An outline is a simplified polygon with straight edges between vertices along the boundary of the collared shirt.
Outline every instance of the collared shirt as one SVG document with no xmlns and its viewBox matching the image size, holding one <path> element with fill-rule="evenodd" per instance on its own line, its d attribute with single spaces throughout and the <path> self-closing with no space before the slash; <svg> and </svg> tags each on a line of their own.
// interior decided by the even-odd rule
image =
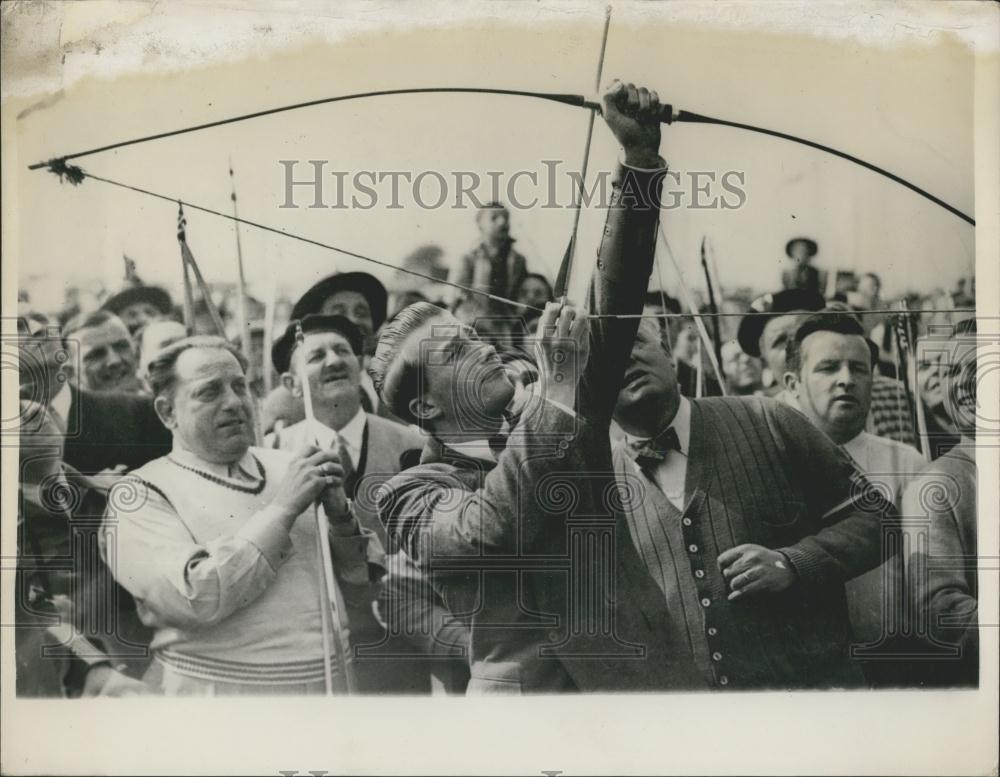
<svg viewBox="0 0 1000 777">
<path fill-rule="evenodd" d="M 315 434 L 317 445 L 323 449 L 329 449 L 333 447 L 335 440 L 339 436 L 344 449 L 350 457 L 353 465 L 357 467 L 360 460 L 363 444 L 364 434 L 367 422 L 367 415 L 361 407 L 354 416 L 339 432 L 319 422 L 315 423 Z"/>
<path fill-rule="evenodd" d="M 72 403 L 72 393 L 67 382 L 63 384 L 61 388 L 51 400 L 49 404 L 50 411 L 54 411 L 58 423 L 64 434 L 66 433 L 70 415 L 70 411 Z"/>
<path fill-rule="evenodd" d="M 676 415 L 667 428 L 674 428 L 680 444 L 681 451 L 669 451 L 666 457 L 651 474 L 653 480 L 670 502 L 679 510 L 684 510 L 685 484 L 688 465 L 688 453 L 690 449 L 691 407 L 689 399 L 681 395 Z M 626 435 L 626 442 L 632 442 L 638 439 Z"/>
<path fill-rule="evenodd" d="M 924 469 L 926 463 L 922 455 L 910 446 L 863 431 L 854 438 L 841 446 L 866 476 L 868 480 L 877 486 L 885 486 L 892 494 L 894 503 L 899 506 L 903 489 L 909 480 Z"/>
</svg>

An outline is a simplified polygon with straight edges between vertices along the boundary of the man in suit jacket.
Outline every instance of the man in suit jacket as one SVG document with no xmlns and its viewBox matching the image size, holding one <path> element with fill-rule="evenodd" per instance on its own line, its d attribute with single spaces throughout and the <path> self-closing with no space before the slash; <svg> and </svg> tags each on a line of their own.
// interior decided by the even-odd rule
<svg viewBox="0 0 1000 777">
<path fill-rule="evenodd" d="M 32 314 L 19 319 L 21 366 L 19 377 L 21 397 L 45 405 L 64 438 L 63 462 L 82 473 L 90 475 L 106 470 L 133 469 L 170 451 L 170 436 L 155 414 L 151 398 L 136 394 L 98 393 L 72 384 L 67 373 L 71 363 L 66 357 L 69 350 L 59 331 L 42 314 Z"/>
<path fill-rule="evenodd" d="M 864 683 L 860 668 L 851 658 L 845 582 L 880 563 L 881 519 L 892 514 L 892 505 L 868 486 L 847 455 L 796 411 L 776 401 L 755 397 L 687 399 L 679 394 L 669 348 L 649 319 L 641 323 L 615 411 L 615 419 L 628 435 L 615 447 L 615 467 L 623 483 L 641 484 L 641 497 L 629 500 L 628 523 L 644 564 L 657 582 L 670 611 L 669 627 L 673 650 L 690 654 L 706 682 L 719 689 L 852 687 Z"/>
<path fill-rule="evenodd" d="M 81 475 L 62 461 L 62 432 L 52 413 L 40 404 L 22 399 L 19 456 L 18 547 L 15 595 L 17 695 L 36 696 L 125 695 L 144 691 L 139 679 L 149 663 L 149 632 L 140 624 L 132 596 L 117 586 L 106 564 L 95 560 L 103 536 L 100 529 L 108 483 Z"/>
<path fill-rule="evenodd" d="M 281 373 L 282 383 L 293 397 L 303 399 L 303 379 L 308 379 L 315 422 L 305 419 L 267 436 L 264 445 L 294 452 L 312 444 L 324 449 L 339 446 L 346 473 L 345 486 L 361 525 L 375 532 L 385 547 L 386 531 L 377 514 L 374 497 L 381 485 L 400 471 L 404 453 L 422 449 L 426 438 L 417 430 L 363 411 L 359 389 L 363 341 L 362 331 L 344 316 L 311 315 L 291 323 L 272 348 L 272 362 Z M 450 615 L 411 560 L 399 552 L 387 561 L 390 573 L 379 603 L 380 615 L 352 633 L 355 663 L 364 691 L 387 693 L 430 692 L 432 674 L 448 693 L 463 691 L 467 677 L 464 661 L 468 640 L 467 628 Z M 297 326 L 304 332 L 301 346 L 296 341 Z"/>
<path fill-rule="evenodd" d="M 628 538 L 611 468 L 610 417 L 627 354 L 622 345 L 634 338 L 635 318 L 598 318 L 591 327 L 568 306 L 550 305 L 539 322 L 539 367 L 546 394 L 515 398 L 515 386 L 495 351 L 450 314 L 426 303 L 415 303 L 384 327 L 370 372 L 384 402 L 432 434 L 419 465 L 392 478 L 379 501 L 391 544 L 398 541 L 426 572 L 451 611 L 468 621 L 472 632 L 469 694 L 490 693 L 646 690 L 700 684 L 689 659 L 664 651 L 666 608 Z M 603 96 L 604 119 L 624 148 L 590 293 L 589 308 L 595 314 L 639 314 L 652 266 L 664 164 L 659 152 L 658 97 L 617 81 Z M 495 438 L 513 401 L 521 406 L 506 440 Z M 577 598 L 573 591 L 595 591 L 594 597 Z"/>
</svg>

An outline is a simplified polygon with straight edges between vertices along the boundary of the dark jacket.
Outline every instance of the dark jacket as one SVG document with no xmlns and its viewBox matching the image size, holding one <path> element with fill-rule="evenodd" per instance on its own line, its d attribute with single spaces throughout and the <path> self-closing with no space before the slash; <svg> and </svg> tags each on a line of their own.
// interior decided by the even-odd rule
<svg viewBox="0 0 1000 777">
<path fill-rule="evenodd" d="M 162 424 L 154 411 L 151 398 L 137 395 L 95 393 L 71 387 L 72 397 L 65 441 L 64 461 L 83 474 L 91 474 L 123 464 L 131 470 L 168 453 L 172 444 L 171 434 Z"/>
<path fill-rule="evenodd" d="M 427 445 L 420 465 L 393 477 L 378 506 L 388 525 L 390 544 L 398 541 L 427 572 L 449 609 L 472 626 L 470 693 L 649 690 L 687 687 L 695 675 L 686 656 L 667 653 L 664 598 L 642 566 L 628 533 L 615 484 L 609 437 L 610 420 L 639 319 L 594 319 L 591 328 L 591 357 L 579 386 L 576 416 L 537 398 L 529 400 L 495 464 L 460 456 L 433 439 Z M 658 210 L 623 205 L 620 167 L 587 305 L 591 313 L 639 314 L 652 266 Z M 635 173 L 631 183 L 645 192 L 658 192 L 662 174 Z"/>
</svg>

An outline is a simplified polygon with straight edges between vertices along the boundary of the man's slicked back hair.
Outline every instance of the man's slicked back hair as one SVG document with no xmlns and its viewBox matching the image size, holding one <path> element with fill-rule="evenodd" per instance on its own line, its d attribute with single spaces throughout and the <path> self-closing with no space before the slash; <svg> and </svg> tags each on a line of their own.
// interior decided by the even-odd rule
<svg viewBox="0 0 1000 777">
<path fill-rule="evenodd" d="M 856 316 L 852 313 L 840 310 L 831 310 L 812 314 L 802 321 L 795 334 L 786 344 L 786 369 L 799 375 L 802 365 L 802 343 L 810 335 L 817 332 L 826 331 L 844 335 L 855 335 L 864 339 L 869 349 L 870 365 L 873 369 L 878 364 L 879 358 L 878 347 L 866 337 L 864 328 Z"/>
<path fill-rule="evenodd" d="M 429 302 L 420 301 L 407 306 L 382 328 L 374 355 L 369 364 L 368 371 L 380 400 L 387 405 L 396 416 L 409 423 L 420 425 L 418 420 L 410 411 L 410 402 L 419 396 L 421 389 L 421 366 L 418 362 L 419 351 L 416 357 L 404 354 L 404 347 L 409 337 L 443 312 L 441 308 Z"/>
</svg>

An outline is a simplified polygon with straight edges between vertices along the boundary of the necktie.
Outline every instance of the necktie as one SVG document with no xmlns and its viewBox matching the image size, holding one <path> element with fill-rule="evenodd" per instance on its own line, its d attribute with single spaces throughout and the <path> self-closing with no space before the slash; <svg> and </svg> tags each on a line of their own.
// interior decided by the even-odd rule
<svg viewBox="0 0 1000 777">
<path fill-rule="evenodd" d="M 344 471 L 343 482 L 346 496 L 353 499 L 357 483 L 357 472 L 353 462 L 352 458 L 345 445 L 341 441 L 338 452 L 340 460 Z"/>
<path fill-rule="evenodd" d="M 629 443 L 629 452 L 640 467 L 644 469 L 654 468 L 665 459 L 671 450 L 682 452 L 678 436 L 675 429 L 671 426 L 652 439 L 638 440 Z"/>
</svg>

